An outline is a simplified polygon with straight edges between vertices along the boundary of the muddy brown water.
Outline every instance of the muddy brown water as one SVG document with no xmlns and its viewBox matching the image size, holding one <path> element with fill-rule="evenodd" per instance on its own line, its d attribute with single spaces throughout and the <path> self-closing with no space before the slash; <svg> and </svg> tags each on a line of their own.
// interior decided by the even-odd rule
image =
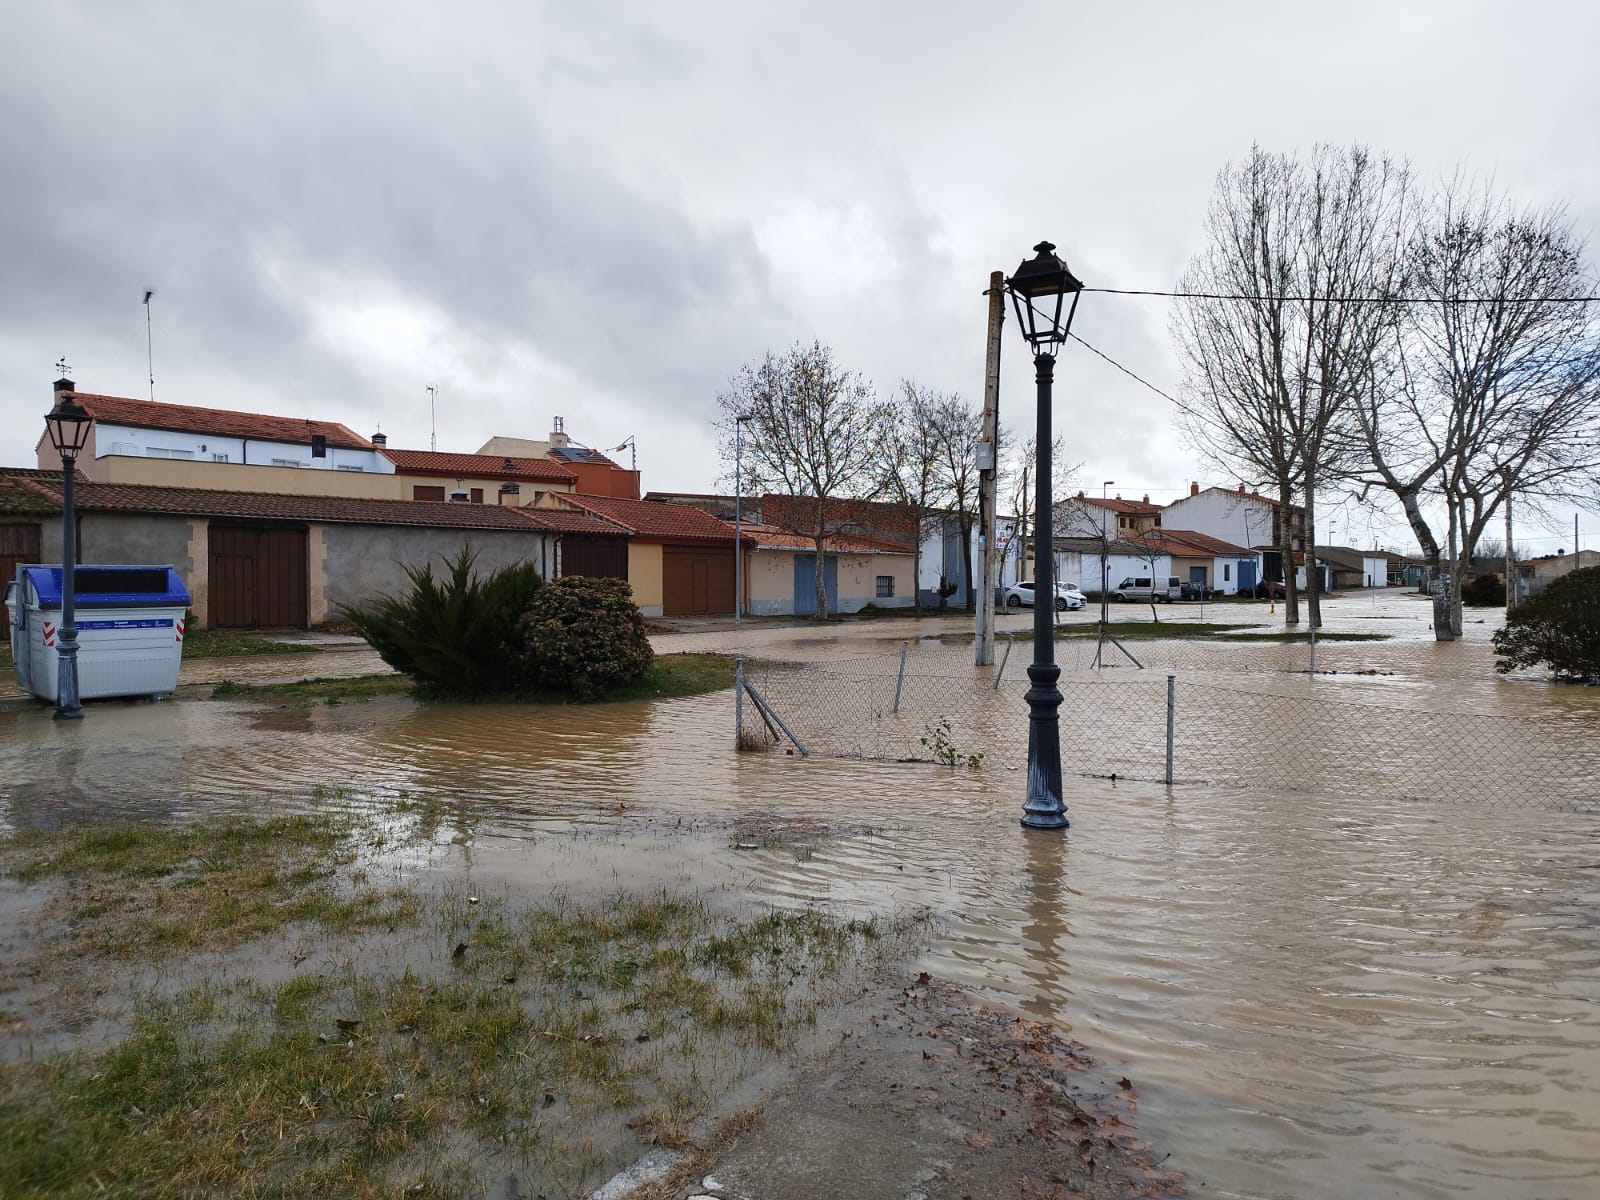
<svg viewBox="0 0 1600 1200">
<path fill-rule="evenodd" d="M 485 887 L 602 892 L 624 887 L 704 887 L 734 903 L 819 904 L 839 913 L 935 911 L 940 932 L 918 966 L 967 985 L 987 1002 L 1058 1022 L 1138 1086 L 1140 1129 L 1189 1174 L 1194 1194 L 1233 1197 L 1387 1196 L 1576 1199 L 1600 1192 L 1600 816 L 1487 804 L 1398 803 L 1364 796 L 1069 779 L 1071 827 L 1063 837 L 1018 828 L 1022 773 L 1001 762 L 981 771 L 731 753 L 731 695 L 573 710 L 419 705 L 400 697 L 327 709 L 179 700 L 158 704 L 94 704 L 82 724 L 55 724 L 43 707 L 0 711 L 0 828 L 117 818 L 169 820 L 402 793 L 448 801 L 429 869 Z M 1511 709 L 1573 704 L 1572 693 L 1477 678 L 1468 652 L 1413 638 L 1374 652 L 1400 674 L 1351 685 L 1421 690 L 1428 699 L 1478 692 Z M 795 656 L 893 654 L 899 639 L 798 633 L 751 637 Z M 720 633 L 671 639 L 687 648 L 726 640 Z"/>
</svg>

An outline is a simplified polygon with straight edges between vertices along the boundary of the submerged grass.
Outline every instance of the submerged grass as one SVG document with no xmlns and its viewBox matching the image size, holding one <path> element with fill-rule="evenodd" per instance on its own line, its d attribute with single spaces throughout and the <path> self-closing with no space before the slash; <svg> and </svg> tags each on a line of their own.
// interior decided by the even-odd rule
<svg viewBox="0 0 1600 1200">
<path fill-rule="evenodd" d="M 525 1194 L 578 1194 L 637 1153 L 638 1144 L 684 1145 L 694 1120 L 714 1108 L 727 1072 L 716 1064 L 783 1049 L 876 958 L 903 947 L 914 919 L 892 929 L 808 911 L 729 915 L 689 893 L 620 893 L 588 903 L 557 895 L 543 904 L 449 892 L 383 900 L 408 950 L 378 970 L 336 951 L 288 977 L 210 981 L 174 993 L 138 997 L 126 1039 L 108 1048 L 0 1065 L 0 1195 L 17 1198 L 116 1195 L 349 1196 L 500 1194 L 514 1174 Z M 62 883 L 88 969 L 133 950 L 148 956 L 234 945 L 284 919 L 349 929 L 329 908 L 298 909 L 300 891 L 322 892 L 321 906 L 338 900 L 361 834 L 336 818 L 292 817 L 266 821 L 218 821 L 181 830 L 128 829 L 23 835 L 0 846 L 15 876 Z M 177 923 L 182 937 L 140 934 Z"/>
<path fill-rule="evenodd" d="M 234 631 L 201 629 L 192 624 L 185 629 L 183 651 L 185 658 L 207 658 L 270 654 L 314 654 L 320 652 L 320 647 L 302 644 L 292 644 L 274 640 L 254 634 Z"/>
<path fill-rule="evenodd" d="M 66 932 L 53 942 L 54 953 L 125 959 L 235 945 L 294 924 L 310 923 L 335 932 L 412 923 L 416 918 L 415 903 L 407 894 L 351 885 L 338 874 L 358 853 L 354 827 L 347 818 L 318 814 L 261 819 L 233 818 L 184 827 L 134 825 L 21 833 L 0 842 L 0 867 L 24 883 L 60 878 L 68 884 L 55 893 Z"/>
<path fill-rule="evenodd" d="M 213 699 L 282 698 L 299 701 L 307 705 L 320 703 L 331 706 L 349 702 L 365 703 L 375 697 L 410 693 L 415 685 L 407 676 L 391 674 L 341 678 L 317 678 L 274 684 L 250 684 L 226 680 L 214 687 L 211 694 Z"/>
</svg>

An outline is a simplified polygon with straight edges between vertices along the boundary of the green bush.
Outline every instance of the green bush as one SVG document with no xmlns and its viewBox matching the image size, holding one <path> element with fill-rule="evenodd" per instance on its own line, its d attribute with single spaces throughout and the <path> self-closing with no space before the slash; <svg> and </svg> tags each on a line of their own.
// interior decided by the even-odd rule
<svg viewBox="0 0 1600 1200">
<path fill-rule="evenodd" d="M 1497 656 L 1496 670 L 1502 673 L 1521 667 L 1547 664 L 1559 679 L 1600 684 L 1600 566 L 1574 571 L 1553 581 L 1544 590 L 1517 605 L 1508 616 L 1505 627 L 1495 632 L 1493 640 Z"/>
<path fill-rule="evenodd" d="M 520 623 L 523 675 L 532 686 L 564 692 L 580 700 L 598 699 L 640 678 L 654 658 L 641 616 L 626 580 L 606 578 L 566 577 L 552 581 L 535 595 Z"/>
<path fill-rule="evenodd" d="M 1506 603 L 1506 590 L 1504 582 L 1498 574 L 1486 574 L 1477 576 L 1464 585 L 1462 593 L 1462 604 L 1469 607 L 1504 607 Z"/>
<path fill-rule="evenodd" d="M 522 687 L 519 621 L 541 588 L 542 579 L 534 568 L 525 564 L 504 568 L 482 578 L 473 571 L 477 553 L 465 545 L 459 555 L 446 562 L 443 578 L 435 578 L 432 564 L 404 567 L 412 587 L 405 596 L 383 596 L 360 607 L 341 606 L 340 613 L 378 652 L 383 661 L 414 680 L 419 692 L 428 695 L 475 697 L 513 693 Z"/>
</svg>

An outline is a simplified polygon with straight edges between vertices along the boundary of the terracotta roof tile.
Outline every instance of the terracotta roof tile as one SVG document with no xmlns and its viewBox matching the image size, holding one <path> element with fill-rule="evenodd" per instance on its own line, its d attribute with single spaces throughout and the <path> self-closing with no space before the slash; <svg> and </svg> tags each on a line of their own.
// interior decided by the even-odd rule
<svg viewBox="0 0 1600 1200">
<path fill-rule="evenodd" d="M 641 538 L 662 542 L 709 542 L 733 544 L 735 531 L 732 525 L 691 506 L 638 500 L 571 494 L 558 494 L 557 499 L 563 504 L 577 507 L 622 526 Z"/>
<path fill-rule="evenodd" d="M 371 443 L 339 423 L 250 413 L 75 392 L 74 396 L 99 423 L 199 434 L 267 440 L 293 444 L 310 445 L 313 435 L 322 435 L 330 447 L 349 449 L 373 449 Z"/>
<path fill-rule="evenodd" d="M 125 512 L 423 527 L 623 535 L 614 523 L 576 513 L 557 513 L 514 506 L 238 492 L 80 481 L 76 489 L 76 507 L 85 512 Z M 59 481 L 18 479 L 14 472 L 0 472 L 0 485 L 13 480 L 47 498 L 60 511 Z"/>
<path fill-rule="evenodd" d="M 1252 555 L 1251 549 L 1195 531 L 1162 529 L 1149 530 L 1138 538 L 1136 544 L 1154 547 L 1161 551 L 1182 557 Z"/>
<path fill-rule="evenodd" d="M 570 470 L 548 459 L 471 454 L 462 454 L 390 448 L 385 448 L 379 452 L 402 472 L 454 477 L 490 478 L 510 481 L 519 479 L 571 483 L 576 477 Z"/>
<path fill-rule="evenodd" d="M 756 542 L 758 549 L 791 550 L 814 552 L 815 546 L 812 538 L 787 532 L 770 525 L 745 523 L 740 530 L 743 535 Z M 911 555 L 915 551 L 905 546 L 891 541 L 848 534 L 828 536 L 824 541 L 825 552 L 843 553 Z"/>
</svg>

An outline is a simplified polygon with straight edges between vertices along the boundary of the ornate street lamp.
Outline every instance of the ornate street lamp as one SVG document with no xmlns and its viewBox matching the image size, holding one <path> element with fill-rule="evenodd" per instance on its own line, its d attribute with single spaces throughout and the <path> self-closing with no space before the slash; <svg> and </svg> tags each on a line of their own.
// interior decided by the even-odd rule
<svg viewBox="0 0 1600 1200">
<path fill-rule="evenodd" d="M 1055 571 L 1053 558 L 1052 433 L 1051 395 L 1055 354 L 1068 335 L 1083 285 L 1054 253 L 1055 245 L 1045 240 L 1035 245 L 1036 257 L 1024 261 L 1006 282 L 1023 335 L 1034 351 L 1037 383 L 1034 608 L 1034 660 L 1027 672 L 1032 685 L 1025 697 L 1030 709 L 1027 786 L 1022 825 L 1031 829 L 1065 829 L 1068 825 L 1062 792 L 1058 709 L 1064 700 L 1057 684 L 1060 673 L 1054 654 Z M 1073 297 L 1063 322 L 1062 311 L 1068 294 Z"/>
<path fill-rule="evenodd" d="M 62 557 L 62 617 L 57 644 L 58 652 L 57 704 L 54 716 L 59 720 L 81 719 L 83 715 L 79 693 L 77 628 L 75 622 L 75 588 L 76 526 L 74 504 L 74 483 L 76 458 L 86 445 L 93 419 L 86 409 L 73 398 L 74 383 L 64 377 L 55 381 L 56 405 L 45 417 L 52 445 L 61 458 L 63 474 Z"/>
</svg>

